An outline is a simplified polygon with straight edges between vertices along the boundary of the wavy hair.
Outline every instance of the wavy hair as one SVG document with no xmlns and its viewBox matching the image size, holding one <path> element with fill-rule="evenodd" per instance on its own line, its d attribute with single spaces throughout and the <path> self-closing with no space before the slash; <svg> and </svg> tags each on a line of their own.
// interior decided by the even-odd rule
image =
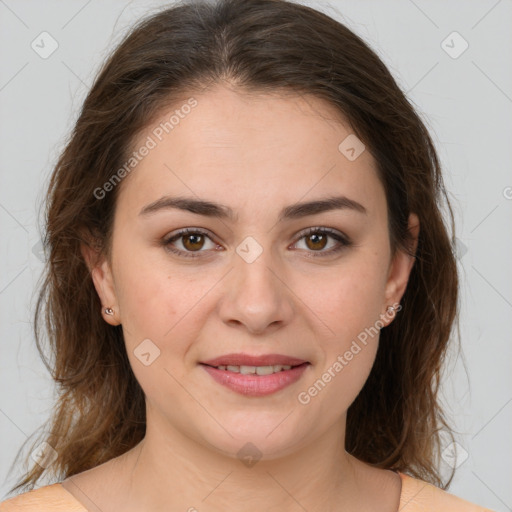
<svg viewBox="0 0 512 512">
<path fill-rule="evenodd" d="M 403 311 L 382 332 L 375 363 L 363 388 L 347 412 L 346 451 L 374 467 L 403 471 L 445 489 L 453 479 L 454 469 L 446 485 L 440 473 L 441 429 L 454 438 L 438 395 L 441 374 L 454 324 L 460 337 L 458 302 L 458 271 L 454 250 L 454 217 L 442 177 L 439 159 L 427 127 L 377 54 L 345 25 L 310 7 L 285 0 L 204 0 L 180 2 L 162 9 L 137 23 L 103 63 L 49 181 L 43 242 L 48 256 L 33 321 L 37 348 L 58 389 L 58 397 L 45 433 L 32 446 L 45 441 L 59 454 L 50 466 L 32 464 L 11 491 L 32 489 L 44 473 L 60 480 L 92 468 L 126 452 L 144 439 L 146 422 L 144 394 L 132 371 L 126 353 L 121 326 L 111 327 L 101 317 L 101 304 L 80 248 L 82 243 L 91 244 L 110 259 L 113 217 L 120 186 L 99 199 L 94 194 L 126 160 L 136 136 L 164 109 L 181 97 L 228 80 L 242 91 L 264 93 L 288 92 L 325 99 L 349 121 L 351 128 L 375 158 L 387 200 L 391 249 L 410 251 L 409 213 L 417 213 L 421 225 L 414 265 L 401 303 Z M 50 357 L 45 357 L 42 330 L 46 331 Z M 442 216 L 445 205 L 450 225 Z"/>
</svg>

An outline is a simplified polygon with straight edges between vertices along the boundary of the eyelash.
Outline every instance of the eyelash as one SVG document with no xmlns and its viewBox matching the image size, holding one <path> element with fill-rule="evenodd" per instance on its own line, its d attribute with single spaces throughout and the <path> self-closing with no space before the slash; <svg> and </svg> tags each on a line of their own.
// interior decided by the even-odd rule
<svg viewBox="0 0 512 512">
<path fill-rule="evenodd" d="M 351 239 L 329 228 L 319 227 L 312 227 L 301 233 L 301 235 L 294 244 L 298 243 L 302 239 L 314 233 L 317 234 L 327 235 L 339 242 L 339 245 L 333 249 L 326 251 L 306 251 L 312 253 L 309 257 L 325 257 L 337 253 L 346 248 L 352 245 Z M 194 258 L 199 257 L 201 252 L 206 252 L 201 250 L 197 251 L 184 251 L 174 248 L 171 243 L 188 234 L 199 234 L 207 236 L 212 241 L 208 232 L 199 228 L 186 228 L 173 235 L 162 240 L 162 245 L 168 250 L 181 256 Z"/>
</svg>

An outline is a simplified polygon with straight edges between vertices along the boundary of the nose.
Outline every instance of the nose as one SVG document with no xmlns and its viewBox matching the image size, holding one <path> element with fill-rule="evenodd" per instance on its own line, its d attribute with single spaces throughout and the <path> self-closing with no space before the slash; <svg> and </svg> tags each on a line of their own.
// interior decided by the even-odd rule
<svg viewBox="0 0 512 512">
<path fill-rule="evenodd" d="M 236 326 L 244 329 L 252 334 L 268 334 L 286 325 L 290 322 L 294 312 L 293 301 L 293 293 L 286 281 L 287 281 L 284 269 L 272 261 L 270 251 L 264 251 L 256 260 L 249 263 L 235 253 L 233 267 L 224 283 L 224 291 L 220 301 L 219 312 L 221 320 L 232 327 Z"/>
</svg>

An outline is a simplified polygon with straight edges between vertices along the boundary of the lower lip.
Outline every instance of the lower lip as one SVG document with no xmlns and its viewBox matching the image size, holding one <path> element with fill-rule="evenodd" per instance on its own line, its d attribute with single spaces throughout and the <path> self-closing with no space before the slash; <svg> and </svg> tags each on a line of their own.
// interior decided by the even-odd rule
<svg viewBox="0 0 512 512">
<path fill-rule="evenodd" d="M 242 395 L 249 396 L 266 396 L 281 390 L 299 380 L 306 369 L 309 365 L 309 362 L 292 368 L 268 375 L 260 376 L 253 374 L 249 375 L 223 370 L 211 366 L 200 364 L 210 375 L 215 381 Z"/>
</svg>

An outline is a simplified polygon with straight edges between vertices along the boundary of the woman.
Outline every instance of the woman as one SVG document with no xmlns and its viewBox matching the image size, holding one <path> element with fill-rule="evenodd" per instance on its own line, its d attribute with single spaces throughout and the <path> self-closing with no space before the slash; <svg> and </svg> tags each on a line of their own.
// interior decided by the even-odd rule
<svg viewBox="0 0 512 512">
<path fill-rule="evenodd" d="M 36 326 L 46 305 L 46 323 L 55 356 L 52 371 L 61 391 L 48 437 L 34 447 L 37 462 L 13 490 L 33 489 L 1 503 L 0 510 L 286 510 L 478 511 L 486 510 L 448 493 L 439 472 L 440 429 L 451 432 L 437 398 L 440 369 L 457 316 L 458 277 L 451 239 L 439 209 L 444 199 L 453 222 L 436 152 L 427 130 L 382 62 L 364 42 L 340 23 L 310 8 L 282 0 L 223 1 L 182 3 L 146 19 L 136 26 L 106 62 L 84 104 L 73 134 L 51 177 L 47 215 L 48 270 L 36 313 Z M 53 474 L 60 482 L 33 490 L 43 473 Z"/>
</svg>

